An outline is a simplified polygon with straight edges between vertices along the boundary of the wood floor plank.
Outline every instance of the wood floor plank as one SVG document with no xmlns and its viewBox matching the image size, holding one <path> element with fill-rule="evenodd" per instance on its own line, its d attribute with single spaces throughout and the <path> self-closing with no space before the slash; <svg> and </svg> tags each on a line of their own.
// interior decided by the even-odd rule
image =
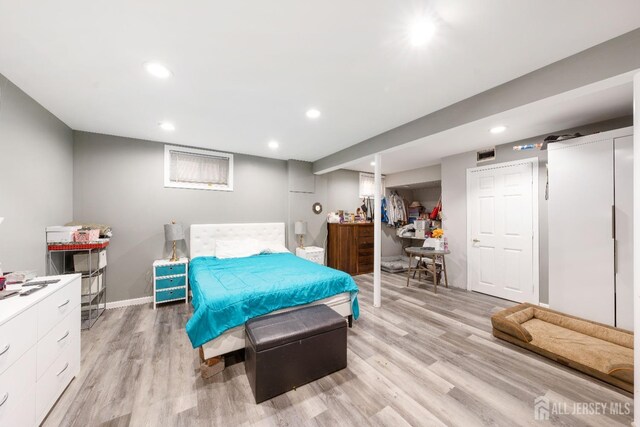
<svg viewBox="0 0 640 427">
<path fill-rule="evenodd" d="M 149 305 L 107 310 L 92 329 L 82 333 L 82 368 L 44 422 L 45 426 L 322 426 L 376 425 L 380 426 L 431 425 L 471 426 L 479 425 L 524 426 L 539 424 L 534 417 L 534 398 L 541 396 L 569 407 L 597 402 L 618 405 L 631 411 L 618 414 L 551 414 L 549 425 L 630 425 L 633 418 L 632 396 L 613 387 L 493 337 L 490 322 L 491 314 L 514 303 L 484 295 L 440 286 L 436 295 L 432 285 L 414 281 L 407 288 L 405 274 L 382 274 L 382 308 L 373 308 L 373 276 L 366 275 L 355 277 L 360 289 L 361 317 L 348 332 L 348 368 L 260 404 L 255 404 L 242 362 L 229 366 L 220 374 L 207 380 L 200 378 L 198 352 L 192 348 L 184 328 L 191 315 L 191 307 L 178 302 L 154 309 Z"/>
</svg>

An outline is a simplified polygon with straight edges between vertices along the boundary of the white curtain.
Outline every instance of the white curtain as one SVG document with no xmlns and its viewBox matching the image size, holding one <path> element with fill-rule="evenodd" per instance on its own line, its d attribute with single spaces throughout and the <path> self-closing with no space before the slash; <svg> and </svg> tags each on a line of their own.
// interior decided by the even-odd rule
<svg viewBox="0 0 640 427">
<path fill-rule="evenodd" d="M 365 173 L 360 173 L 359 196 L 361 198 L 374 198 L 375 181 L 375 177 L 373 174 Z M 384 175 L 381 180 L 381 194 L 384 198 L 385 184 Z"/>
<path fill-rule="evenodd" d="M 229 159 L 224 157 L 208 156 L 174 151 L 170 151 L 171 158 L 170 181 L 175 182 L 200 183 L 224 185 L 228 185 L 229 165 Z"/>
</svg>

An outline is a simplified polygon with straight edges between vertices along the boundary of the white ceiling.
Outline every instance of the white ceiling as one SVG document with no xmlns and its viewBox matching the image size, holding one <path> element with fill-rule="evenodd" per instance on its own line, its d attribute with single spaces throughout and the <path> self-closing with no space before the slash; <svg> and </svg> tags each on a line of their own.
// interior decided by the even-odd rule
<svg viewBox="0 0 640 427">
<path fill-rule="evenodd" d="M 632 73 L 624 75 L 581 88 L 514 109 L 408 143 L 382 154 L 381 164 L 383 173 L 390 174 L 440 163 L 442 158 L 464 152 L 486 148 L 521 140 L 628 115 L 633 114 L 633 94 Z M 342 166 L 348 169 L 373 172 L 372 155 Z M 507 130 L 496 136 L 488 130 L 497 125 L 507 125 Z"/>
<path fill-rule="evenodd" d="M 309 2 L 297 0 L 262 1 L 75 0 L 54 1 L 0 0 L 0 72 L 74 129 L 275 157 L 312 161 L 631 30 L 640 26 L 640 1 L 616 0 L 615 7 L 603 0 L 525 1 L 495 0 L 446 0 L 420 1 L 364 0 Z M 411 48 L 406 39 L 406 29 L 415 16 L 427 13 L 438 22 L 435 38 L 423 48 Z M 163 82 L 148 76 L 141 65 L 149 59 L 164 62 L 175 75 Z M 165 133 L 156 125 L 164 119 L 176 123 L 175 133 Z M 308 121 L 304 112 L 312 106 L 321 110 L 322 118 Z M 277 153 L 266 147 L 271 138 L 281 142 Z"/>
</svg>

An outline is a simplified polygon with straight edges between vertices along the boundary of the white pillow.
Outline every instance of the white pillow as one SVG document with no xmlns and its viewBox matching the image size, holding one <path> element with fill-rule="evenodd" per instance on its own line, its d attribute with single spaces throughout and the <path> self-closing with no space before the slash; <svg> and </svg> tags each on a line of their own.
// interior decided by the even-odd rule
<svg viewBox="0 0 640 427">
<path fill-rule="evenodd" d="M 215 254 L 217 258 L 221 259 L 246 257 L 259 254 L 261 251 L 258 242 L 254 239 L 241 239 L 239 240 L 216 240 L 215 247 Z"/>
<path fill-rule="evenodd" d="M 261 253 L 289 253 L 288 249 L 278 241 L 258 241 L 259 248 Z"/>
</svg>

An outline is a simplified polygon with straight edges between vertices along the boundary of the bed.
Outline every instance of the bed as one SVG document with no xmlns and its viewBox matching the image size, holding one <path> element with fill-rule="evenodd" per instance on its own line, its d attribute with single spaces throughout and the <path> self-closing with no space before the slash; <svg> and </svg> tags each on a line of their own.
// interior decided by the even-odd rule
<svg viewBox="0 0 640 427">
<path fill-rule="evenodd" d="M 200 347 L 202 359 L 211 359 L 245 347 L 244 324 L 248 319 L 267 314 L 295 309 L 306 305 L 325 304 L 344 317 L 357 318 L 358 312 L 357 287 L 350 275 L 300 258 L 290 253 L 269 253 L 240 258 L 220 259 L 216 257 L 216 240 L 236 240 L 248 238 L 285 245 L 285 223 L 255 223 L 251 224 L 200 224 L 190 226 L 190 239 L 191 259 L 189 271 L 194 313 L 187 323 L 187 332 L 194 348 Z"/>
</svg>

